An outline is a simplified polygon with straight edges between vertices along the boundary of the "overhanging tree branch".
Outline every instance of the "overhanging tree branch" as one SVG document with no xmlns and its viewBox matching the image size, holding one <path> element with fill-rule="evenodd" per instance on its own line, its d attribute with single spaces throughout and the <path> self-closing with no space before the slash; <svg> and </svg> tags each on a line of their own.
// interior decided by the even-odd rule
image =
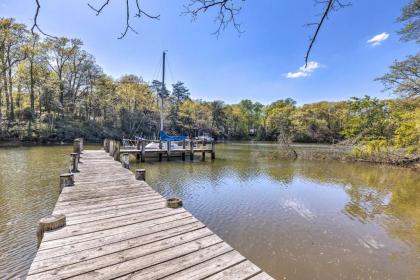
<svg viewBox="0 0 420 280">
<path fill-rule="evenodd" d="M 231 24 L 240 33 L 244 33 L 241 31 L 240 24 L 236 21 L 236 17 L 240 12 L 242 7 L 237 7 L 234 2 L 234 0 L 190 0 L 190 3 L 188 5 L 184 5 L 185 10 L 182 14 L 190 14 L 194 21 L 197 17 L 199 13 L 206 13 L 209 9 L 213 8 L 217 8 L 218 10 L 215 20 L 218 24 L 218 28 L 212 34 L 217 36 Z M 240 0 L 243 2 L 246 0 Z"/>
<path fill-rule="evenodd" d="M 317 39 L 319 33 L 323 25 L 325 20 L 329 18 L 328 17 L 331 12 L 350 5 L 350 3 L 344 4 L 338 0 L 328 0 L 322 1 L 316 0 L 315 2 L 318 4 L 324 4 L 325 6 L 324 10 L 318 23 L 311 23 L 307 25 L 311 26 L 309 25 L 315 25 L 316 27 L 315 31 L 313 35 L 310 39 L 310 42 L 306 52 L 305 59 L 305 67 L 307 66 L 308 62 L 313 46 L 315 43 Z"/>
<path fill-rule="evenodd" d="M 230 25 L 232 24 L 239 34 L 244 33 L 241 29 L 241 25 L 237 22 L 236 17 L 240 12 L 242 7 L 235 2 L 235 0 L 189 0 L 189 4 L 184 6 L 185 10 L 182 14 L 190 14 L 194 20 L 200 14 L 205 13 L 211 9 L 217 9 L 217 14 L 215 20 L 218 25 L 216 31 L 212 33 L 217 36 Z M 310 55 L 321 29 L 331 12 L 350 5 L 350 3 L 343 4 L 341 0 L 315 0 L 316 4 L 324 4 L 324 8 L 319 21 L 314 23 L 307 24 L 307 26 L 316 26 L 313 34 L 310 38 L 309 44 L 305 56 L 305 65 L 308 64 Z M 118 38 L 121 39 L 125 37 L 130 30 L 137 34 L 137 31 L 131 26 L 130 19 L 130 4 L 129 0 L 125 0 L 126 12 L 126 22 L 124 30 Z M 140 0 L 134 0 L 136 10 L 135 17 L 145 16 L 148 18 L 158 20 L 160 19 L 160 15 L 152 15 L 142 9 L 139 3 Z M 37 22 L 40 9 L 40 5 L 39 0 L 35 0 L 37 6 L 33 25 L 31 29 L 33 34 L 35 29 L 36 29 L 42 34 L 49 37 L 56 38 L 42 31 Z M 105 0 L 102 5 L 96 8 L 88 2 L 88 6 L 99 16 L 109 4 L 111 0 Z M 247 0 L 236 0 L 244 3 Z"/>
<path fill-rule="evenodd" d="M 56 39 L 57 39 L 57 37 L 50 35 L 44 32 L 39 26 L 37 20 L 38 20 L 39 12 L 41 7 L 39 1 L 40 0 L 35 0 L 36 5 L 36 9 L 34 18 L 32 27 L 31 28 L 31 33 L 34 34 L 35 34 L 35 29 L 39 31 L 42 35 Z"/>
<path fill-rule="evenodd" d="M 139 33 L 131 26 L 130 21 L 130 4 L 129 0 L 125 0 L 126 12 L 126 23 L 124 31 L 120 34 L 122 35 L 117 38 L 120 39 L 124 38 L 127 34 L 129 30 L 137 34 Z M 145 16 L 151 19 L 159 20 L 160 19 L 160 15 L 152 15 L 146 12 L 140 7 L 139 0 L 135 0 L 136 7 L 137 11 L 135 15 L 137 17 Z M 110 1 L 111 0 L 107 0 L 98 8 L 96 8 L 89 4 L 88 5 L 92 10 L 96 12 L 96 16 L 98 16 L 101 14 L 105 7 L 109 5 Z"/>
</svg>

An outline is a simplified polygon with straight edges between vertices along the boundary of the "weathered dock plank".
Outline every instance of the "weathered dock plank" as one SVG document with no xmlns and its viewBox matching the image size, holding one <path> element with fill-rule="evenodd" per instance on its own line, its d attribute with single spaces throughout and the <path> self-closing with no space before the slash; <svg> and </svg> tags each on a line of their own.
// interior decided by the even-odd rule
<svg viewBox="0 0 420 280">
<path fill-rule="evenodd" d="M 183 208 L 172 209 L 167 207 L 166 200 L 143 181 L 138 181 L 131 172 L 123 167 L 103 151 L 84 151 L 78 167 L 80 173 L 74 173 L 74 186 L 64 187 L 52 214 L 66 214 L 66 226 L 52 231 L 45 232 L 37 254 L 27 275 L 27 279 L 65 279 L 69 278 L 82 279 L 205 279 L 273 279 L 232 248 Z"/>
</svg>

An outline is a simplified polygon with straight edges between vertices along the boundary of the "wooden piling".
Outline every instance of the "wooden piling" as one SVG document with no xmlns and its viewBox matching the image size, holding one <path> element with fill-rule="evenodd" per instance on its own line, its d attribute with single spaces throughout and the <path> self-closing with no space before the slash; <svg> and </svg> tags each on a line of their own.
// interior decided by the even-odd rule
<svg viewBox="0 0 420 280">
<path fill-rule="evenodd" d="M 109 139 L 104 139 L 104 149 L 106 153 L 109 153 Z"/>
<path fill-rule="evenodd" d="M 122 153 L 121 156 L 121 163 L 124 168 L 129 169 L 130 169 L 129 156 L 129 154 L 127 153 Z"/>
<path fill-rule="evenodd" d="M 162 143 L 163 142 L 159 141 L 159 148 L 160 152 L 159 150 L 158 155 L 159 158 L 158 159 L 160 163 L 162 160 L 162 150 L 161 152 L 162 148 Z"/>
<path fill-rule="evenodd" d="M 59 214 L 55 215 L 51 215 L 43 218 L 39 220 L 37 232 L 38 248 L 43 238 L 45 232 L 53 230 L 64 227 L 66 224 L 66 216 L 63 214 Z"/>
<path fill-rule="evenodd" d="M 167 161 L 170 161 L 171 157 L 171 141 L 167 141 Z"/>
<path fill-rule="evenodd" d="M 142 142 L 144 141 L 140 140 L 137 140 L 136 145 L 136 149 L 138 152 L 141 148 Z M 139 151 L 136 155 L 136 158 L 137 162 L 140 162 L 141 158 L 141 154 Z"/>
<path fill-rule="evenodd" d="M 119 140 L 115 140 L 115 145 L 114 156 L 114 160 L 116 161 L 120 161 L 120 150 L 121 142 Z"/>
<path fill-rule="evenodd" d="M 212 141 L 211 146 L 211 160 L 215 160 L 216 156 L 215 155 L 215 145 L 214 141 Z"/>
<path fill-rule="evenodd" d="M 79 138 L 80 144 L 80 153 L 83 153 L 84 149 L 84 138 Z"/>
<path fill-rule="evenodd" d="M 60 194 L 63 189 L 63 188 L 67 187 L 74 186 L 74 174 L 70 173 L 60 174 Z"/>
<path fill-rule="evenodd" d="M 144 169 L 136 169 L 135 172 L 135 176 L 136 180 L 138 180 L 145 181 L 146 177 L 146 170 Z"/>
<path fill-rule="evenodd" d="M 190 160 L 193 161 L 194 157 L 194 144 L 193 140 L 190 140 L 190 153 L 189 157 L 190 155 Z"/>
<path fill-rule="evenodd" d="M 71 171 L 72 173 L 76 173 L 79 172 L 78 168 L 79 158 L 79 154 L 77 153 L 72 153 L 70 154 L 71 156 L 72 162 Z"/>
<path fill-rule="evenodd" d="M 114 140 L 109 140 L 109 150 L 108 152 L 110 156 L 113 156 L 114 146 Z"/>
<path fill-rule="evenodd" d="M 141 162 L 145 162 L 145 148 L 146 144 L 145 141 L 142 141 L 141 144 Z"/>
<path fill-rule="evenodd" d="M 183 140 L 182 143 L 182 151 L 181 155 L 182 161 L 185 161 L 185 154 L 186 144 L 186 140 Z"/>
<path fill-rule="evenodd" d="M 202 153 L 202 161 L 205 161 L 205 157 L 206 153 L 204 150 Z"/>
<path fill-rule="evenodd" d="M 74 139 L 73 148 L 73 153 L 75 153 L 80 154 L 81 152 L 81 143 L 79 138 L 75 138 L 77 139 Z"/>
<path fill-rule="evenodd" d="M 182 200 L 179 198 L 173 197 L 175 198 L 171 198 L 167 199 L 167 207 L 172 208 L 178 208 L 182 207 Z"/>
</svg>

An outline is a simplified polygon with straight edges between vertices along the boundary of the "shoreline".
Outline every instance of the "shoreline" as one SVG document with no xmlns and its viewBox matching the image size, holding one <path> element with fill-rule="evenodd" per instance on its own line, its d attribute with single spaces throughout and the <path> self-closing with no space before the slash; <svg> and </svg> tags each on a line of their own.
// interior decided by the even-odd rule
<svg viewBox="0 0 420 280">
<path fill-rule="evenodd" d="M 358 158 L 351 154 L 352 149 L 356 146 L 341 145 L 324 143 L 308 143 L 301 142 L 297 143 L 291 143 L 291 147 L 296 148 L 298 157 L 296 159 L 307 160 L 329 160 L 345 162 L 360 162 L 384 165 L 393 166 L 411 169 L 415 171 L 420 171 L 420 157 L 408 158 L 405 157 L 397 160 L 383 161 L 366 158 Z M 36 147 L 65 146 L 69 146 L 73 145 L 73 141 L 67 142 L 63 141 L 51 142 L 52 141 L 42 142 L 16 141 L 0 141 L 0 149 L 5 148 Z M 243 140 L 241 141 L 223 141 L 217 143 L 239 143 L 241 142 L 258 144 L 263 143 L 275 145 L 278 142 L 272 141 L 273 142 L 267 141 Z M 102 144 L 98 141 L 92 141 L 86 142 L 85 140 L 85 145 L 95 145 Z M 311 147 L 317 147 L 315 146 L 322 147 L 322 150 L 313 150 L 307 148 Z M 273 156 L 279 158 L 286 158 L 289 156 Z"/>
</svg>

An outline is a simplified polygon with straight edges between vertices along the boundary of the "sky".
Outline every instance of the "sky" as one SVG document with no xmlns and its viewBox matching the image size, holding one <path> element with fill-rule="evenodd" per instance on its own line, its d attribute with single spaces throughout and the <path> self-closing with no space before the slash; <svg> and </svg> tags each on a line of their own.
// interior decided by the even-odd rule
<svg viewBox="0 0 420 280">
<path fill-rule="evenodd" d="M 144 0 L 140 2 L 144 10 L 152 14 L 160 14 L 160 20 L 132 18 L 131 23 L 138 33 L 129 32 L 124 39 L 117 39 L 125 27 L 125 1 L 115 0 L 97 17 L 87 4 L 99 7 L 105 0 L 40 0 L 41 9 L 38 21 L 43 30 L 49 34 L 81 39 L 84 43 L 84 48 L 95 56 L 97 62 L 108 75 L 118 78 L 125 74 L 135 74 L 143 77 L 145 81 L 160 79 L 161 71 L 162 51 L 168 50 L 167 84 L 181 80 L 190 90 L 192 99 L 222 100 L 228 103 L 236 103 L 243 99 L 249 99 L 266 104 L 289 97 L 301 104 L 323 101 L 340 101 L 355 96 L 360 97 L 366 94 L 380 98 L 392 98 L 391 92 L 382 92 L 383 86 L 375 78 L 386 73 L 394 60 L 399 60 L 418 51 L 418 45 L 401 42 L 397 33 L 401 26 L 396 20 L 402 8 L 409 0 L 380 0 L 352 0 L 352 5 L 333 13 L 325 24 L 315 44 L 307 68 L 303 67 L 305 54 L 314 28 L 306 25 L 318 20 L 323 5 L 315 5 L 315 0 L 236 0 L 243 7 L 237 18 L 243 32 L 239 34 L 231 25 L 219 37 L 211 34 L 218 28 L 214 21 L 215 14 L 212 10 L 193 21 L 189 15 L 183 15 L 184 7 L 190 0 Z M 14 17 L 19 22 L 31 26 L 35 11 L 35 0 L 0 0 L 0 17 Z"/>
</svg>

